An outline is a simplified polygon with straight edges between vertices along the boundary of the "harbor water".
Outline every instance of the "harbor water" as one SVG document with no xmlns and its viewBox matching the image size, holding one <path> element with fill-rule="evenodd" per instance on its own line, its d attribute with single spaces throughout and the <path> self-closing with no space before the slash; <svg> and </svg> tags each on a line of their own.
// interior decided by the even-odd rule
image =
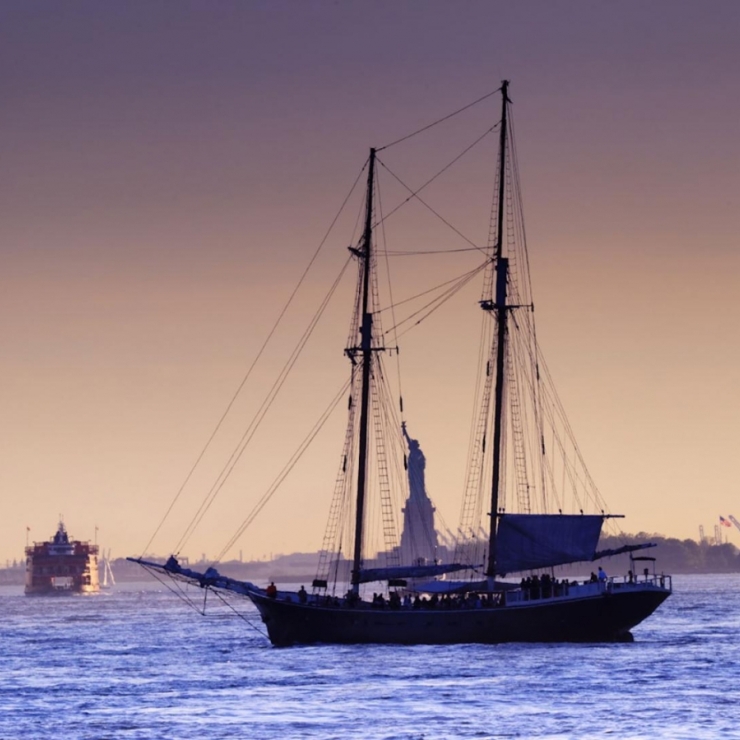
<svg viewBox="0 0 740 740">
<path fill-rule="evenodd" d="M 209 595 L 204 617 L 191 607 L 203 608 L 203 592 L 191 587 L 179 598 L 156 582 L 123 584 L 97 596 L 24 598 L 21 587 L 0 588 L 0 739 L 205 738 L 346 738 L 430 740 L 453 738 L 671 738 L 740 738 L 740 713 L 737 708 L 737 679 L 740 674 L 740 575 L 699 575 L 674 577 L 674 595 L 646 622 L 634 630 L 635 641 L 629 644 L 416 646 L 320 646 L 272 649 L 250 604 L 241 600 L 224 603 Z"/>
</svg>

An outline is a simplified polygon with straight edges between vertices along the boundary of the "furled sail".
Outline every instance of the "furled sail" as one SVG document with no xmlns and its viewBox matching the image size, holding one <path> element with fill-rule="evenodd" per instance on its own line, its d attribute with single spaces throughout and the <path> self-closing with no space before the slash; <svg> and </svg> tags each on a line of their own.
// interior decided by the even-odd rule
<svg viewBox="0 0 740 740">
<path fill-rule="evenodd" d="M 470 569 L 470 565 L 452 563 L 452 564 L 421 565 L 366 569 L 360 572 L 359 583 L 366 583 L 376 581 L 383 581 L 391 579 L 418 578 L 427 578 L 463 570 Z"/>
<path fill-rule="evenodd" d="M 498 517 L 496 573 L 500 575 L 582 561 L 591 561 L 595 554 L 604 519 L 604 515 L 561 515 L 503 514 Z"/>
</svg>

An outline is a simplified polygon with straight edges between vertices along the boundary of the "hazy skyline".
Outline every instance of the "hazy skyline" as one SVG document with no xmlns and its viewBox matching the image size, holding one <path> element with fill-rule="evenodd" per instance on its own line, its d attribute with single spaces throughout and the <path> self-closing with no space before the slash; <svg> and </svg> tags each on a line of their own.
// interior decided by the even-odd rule
<svg viewBox="0 0 740 740">
<path fill-rule="evenodd" d="M 98 540 L 116 556 L 140 553 L 193 463 L 314 251 L 372 145 L 384 144 L 496 88 L 502 78 L 510 78 L 540 340 L 591 472 L 613 511 L 627 514 L 623 529 L 697 538 L 700 523 L 710 532 L 719 514 L 740 513 L 735 457 L 740 441 L 738 374 L 740 187 L 740 5 L 734 2 L 577 3 L 573 2 L 275 2 L 8 3 L 0 7 L 3 175 L 0 179 L 0 492 L 0 561 L 21 557 L 27 525 L 34 540 L 49 537 L 61 512 L 74 537 Z M 457 378 L 453 348 L 444 348 L 434 370 L 423 375 L 407 370 L 409 428 L 426 452 L 428 492 L 449 526 L 456 524 L 472 392 Z M 319 548 L 342 439 L 342 418 L 320 438 L 315 458 L 278 494 L 232 553 L 247 557 Z M 336 299 L 339 318 L 319 336 L 319 349 L 302 360 L 317 398 L 289 394 L 274 426 L 290 451 L 345 376 L 347 285 Z M 281 461 L 267 435 L 187 547 L 191 556 L 216 554 L 277 472 Z M 285 348 L 345 258 L 346 230 L 329 243 L 279 346 Z M 173 545 L 203 494 L 204 476 L 151 549 L 163 555 Z M 462 190 L 457 205 L 462 215 L 476 194 Z M 263 381 L 279 366 L 278 354 L 266 358 Z"/>
</svg>

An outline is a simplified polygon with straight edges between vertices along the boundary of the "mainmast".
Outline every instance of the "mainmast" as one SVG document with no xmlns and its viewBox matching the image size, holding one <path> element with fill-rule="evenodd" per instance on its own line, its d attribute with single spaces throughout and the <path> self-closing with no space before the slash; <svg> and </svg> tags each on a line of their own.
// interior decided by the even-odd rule
<svg viewBox="0 0 740 740">
<path fill-rule="evenodd" d="M 507 321 L 508 316 L 507 295 L 508 258 L 503 257 L 503 238 L 504 230 L 507 136 L 507 106 L 510 101 L 508 97 L 508 81 L 504 80 L 501 87 L 502 97 L 502 114 L 500 128 L 500 139 L 498 205 L 496 241 L 494 247 L 494 261 L 496 272 L 494 303 L 487 302 L 483 304 L 484 309 L 493 311 L 496 321 L 496 382 L 494 394 L 494 422 L 492 492 L 491 496 L 489 548 L 486 575 L 490 578 L 495 577 L 497 524 L 501 483 L 501 473 L 503 453 L 503 426 Z"/>
<path fill-rule="evenodd" d="M 357 253 L 359 258 L 363 260 L 362 285 L 362 311 L 360 321 L 360 351 L 362 362 L 360 425 L 355 533 L 352 578 L 352 589 L 356 594 L 359 590 L 365 501 L 367 480 L 368 435 L 370 391 L 372 359 L 372 314 L 369 310 L 369 297 L 371 288 L 370 277 L 372 262 L 372 236 L 374 176 L 376 149 L 370 149 L 365 222 L 362 250 Z"/>
</svg>

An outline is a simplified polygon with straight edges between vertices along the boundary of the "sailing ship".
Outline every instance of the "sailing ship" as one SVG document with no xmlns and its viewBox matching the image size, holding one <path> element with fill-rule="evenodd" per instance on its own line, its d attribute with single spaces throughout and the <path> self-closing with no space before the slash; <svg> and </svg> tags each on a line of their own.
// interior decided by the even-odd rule
<svg viewBox="0 0 740 740">
<path fill-rule="evenodd" d="M 25 595 L 61 595 L 90 594 L 99 592 L 98 562 L 97 564 L 98 546 L 87 542 L 70 539 L 63 521 L 60 520 L 55 534 L 50 540 L 43 542 L 36 542 L 31 546 L 26 547 L 26 562 Z"/>
<path fill-rule="evenodd" d="M 140 558 L 131 558 L 158 575 L 249 598 L 255 605 L 275 646 L 314 643 L 371 643 L 430 644 L 631 640 L 630 630 L 652 614 L 671 593 L 671 577 L 648 572 L 608 578 L 602 569 L 585 582 L 555 578 L 555 566 L 587 562 L 652 546 L 648 543 L 598 552 L 601 528 L 609 516 L 576 446 L 537 344 L 510 112 L 509 82 L 501 84 L 501 117 L 489 131 L 498 131 L 498 154 L 488 244 L 481 270 L 483 285 L 479 306 L 485 314 L 485 331 L 459 529 L 445 559 L 426 557 L 409 559 L 408 550 L 395 541 L 389 445 L 383 436 L 384 425 L 394 427 L 391 436 L 402 444 L 413 442 L 385 399 L 387 383 L 382 359 L 387 333 L 382 331 L 377 282 L 377 229 L 382 220 L 375 203 L 378 148 L 369 151 L 362 235 L 350 250 L 358 266 L 358 280 L 347 354 L 351 367 L 347 432 L 318 570 L 311 592 L 278 590 L 223 576 L 214 566 L 200 572 L 181 565 L 174 554 L 163 564 Z M 369 498 L 373 493 L 381 500 L 378 510 L 387 543 L 385 562 L 369 560 L 366 551 Z M 572 489 L 575 503 L 565 504 L 564 491 Z M 381 591 L 369 599 L 366 583 Z M 342 583 L 342 573 L 348 571 L 349 582 Z"/>
</svg>

